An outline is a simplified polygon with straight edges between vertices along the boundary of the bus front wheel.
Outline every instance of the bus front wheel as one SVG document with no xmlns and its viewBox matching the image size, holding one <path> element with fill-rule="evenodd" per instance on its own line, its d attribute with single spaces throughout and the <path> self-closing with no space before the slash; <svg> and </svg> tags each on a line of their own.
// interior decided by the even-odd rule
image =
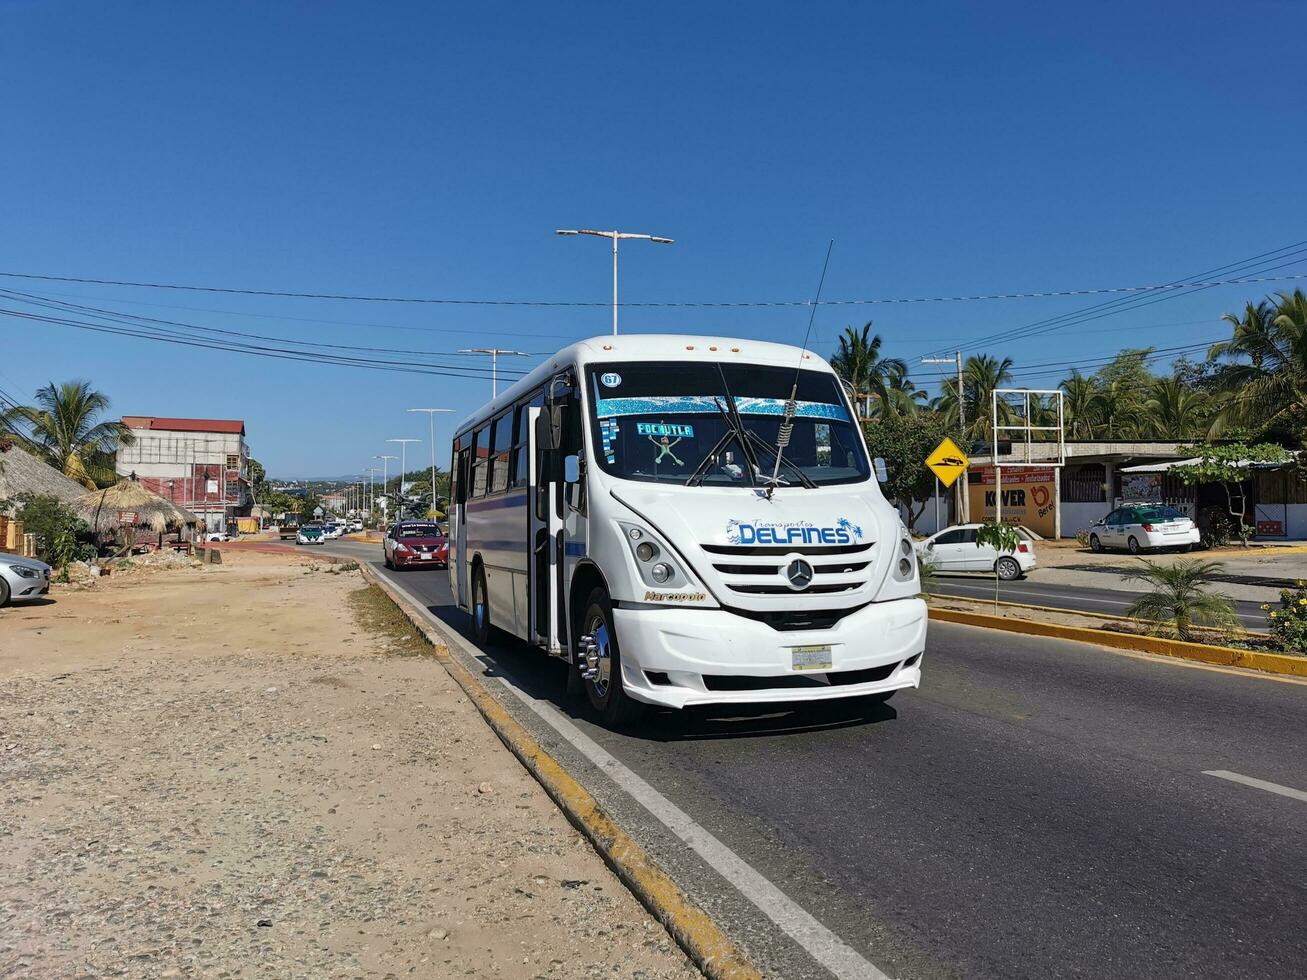
<svg viewBox="0 0 1307 980">
<path fill-rule="evenodd" d="M 619 727 L 634 721 L 644 712 L 645 704 L 629 697 L 623 688 L 619 645 L 613 619 L 610 599 L 603 588 L 595 588 L 590 595 L 583 618 L 577 663 L 588 699 L 606 727 Z"/>
<path fill-rule="evenodd" d="M 478 565 L 473 572 L 471 603 L 471 632 L 476 643 L 483 647 L 489 644 L 492 638 L 492 633 L 484 568 Z"/>
</svg>

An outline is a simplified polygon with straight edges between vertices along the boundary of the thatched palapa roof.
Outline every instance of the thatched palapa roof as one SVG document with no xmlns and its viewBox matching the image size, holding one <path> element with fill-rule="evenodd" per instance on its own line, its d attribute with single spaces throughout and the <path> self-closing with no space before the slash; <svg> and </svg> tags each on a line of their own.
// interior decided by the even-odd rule
<svg viewBox="0 0 1307 980">
<path fill-rule="evenodd" d="M 43 496 L 53 496 L 67 504 L 72 504 L 77 498 L 86 493 L 86 488 L 51 466 L 0 436 L 0 500 L 12 500 L 25 493 Z"/>
<path fill-rule="evenodd" d="M 96 532 L 118 531 L 126 514 L 135 515 L 135 526 L 146 527 L 159 532 L 198 522 L 196 515 L 151 492 L 134 480 L 126 478 L 106 489 L 83 493 L 72 505 L 75 512 Z"/>
</svg>

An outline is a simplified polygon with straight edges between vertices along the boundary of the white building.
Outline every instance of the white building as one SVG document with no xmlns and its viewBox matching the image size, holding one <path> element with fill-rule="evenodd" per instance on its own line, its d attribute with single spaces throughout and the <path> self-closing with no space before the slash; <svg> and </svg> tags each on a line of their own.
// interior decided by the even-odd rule
<svg viewBox="0 0 1307 980">
<path fill-rule="evenodd" d="M 238 516 L 248 516 L 253 499 L 249 476 L 249 451 L 243 421 L 131 416 L 124 416 L 122 420 L 135 436 L 134 444 L 121 446 L 117 454 L 117 473 L 121 476 L 133 475 L 147 488 L 202 517 L 210 530 L 224 530 L 228 522 Z"/>
</svg>

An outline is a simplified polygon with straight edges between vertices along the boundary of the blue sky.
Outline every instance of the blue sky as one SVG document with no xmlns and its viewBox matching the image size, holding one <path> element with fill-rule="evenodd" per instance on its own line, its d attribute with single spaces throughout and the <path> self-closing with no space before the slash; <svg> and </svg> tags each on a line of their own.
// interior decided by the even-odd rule
<svg viewBox="0 0 1307 980">
<path fill-rule="evenodd" d="M 1307 143 L 1301 67 L 1282 44 L 1307 32 L 1307 5 L 1287 2 L 1057 5 L 1039 4 L 263 4 L 85 3 L 0 0 L 0 272 L 366 295 L 607 301 L 611 282 L 606 241 L 555 238 L 554 227 L 615 227 L 676 237 L 671 248 L 634 243 L 623 253 L 623 297 L 632 301 L 805 300 L 813 291 L 827 241 L 834 238 L 827 299 L 987 294 L 1169 282 L 1307 238 L 1302 175 Z M 0 316 L 0 389 L 24 398 L 45 381 L 89 377 L 122 413 L 245 418 L 254 452 L 278 476 L 355 473 L 393 437 L 426 437 L 426 419 L 403 411 L 420 404 L 470 410 L 488 395 L 488 380 L 382 372 L 207 352 Z M 0 286 L 143 316 L 322 343 L 429 351 L 461 372 L 479 365 L 445 351 L 490 344 L 543 353 L 609 328 L 608 309 L 418 306 L 225 295 L 0 279 Z M 820 308 L 814 333 L 824 354 L 843 325 L 872 321 L 894 356 L 960 346 L 1014 357 L 1029 384 L 1055 383 L 1064 363 L 1087 363 L 1126 344 L 1193 345 L 1220 334 L 1219 314 L 1286 283 L 1216 288 L 1012 343 L 977 344 L 984 337 L 1115 297 Z M 803 308 L 626 309 L 622 327 L 788 340 L 803 333 Z M 1307 273 L 1305 259 L 1271 274 Z"/>
</svg>

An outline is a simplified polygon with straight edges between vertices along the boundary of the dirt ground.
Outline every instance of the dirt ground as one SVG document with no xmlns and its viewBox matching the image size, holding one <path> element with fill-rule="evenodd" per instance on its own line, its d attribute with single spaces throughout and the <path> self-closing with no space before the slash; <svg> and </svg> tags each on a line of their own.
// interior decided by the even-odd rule
<svg viewBox="0 0 1307 980">
<path fill-rule="evenodd" d="M 688 978 L 700 975 L 508 753 L 395 609 L 354 574 L 292 557 L 227 553 L 225 564 L 123 574 L 79 590 L 56 585 L 54 603 L 0 610 L 0 976 L 429 977 L 577 977 Z"/>
</svg>

